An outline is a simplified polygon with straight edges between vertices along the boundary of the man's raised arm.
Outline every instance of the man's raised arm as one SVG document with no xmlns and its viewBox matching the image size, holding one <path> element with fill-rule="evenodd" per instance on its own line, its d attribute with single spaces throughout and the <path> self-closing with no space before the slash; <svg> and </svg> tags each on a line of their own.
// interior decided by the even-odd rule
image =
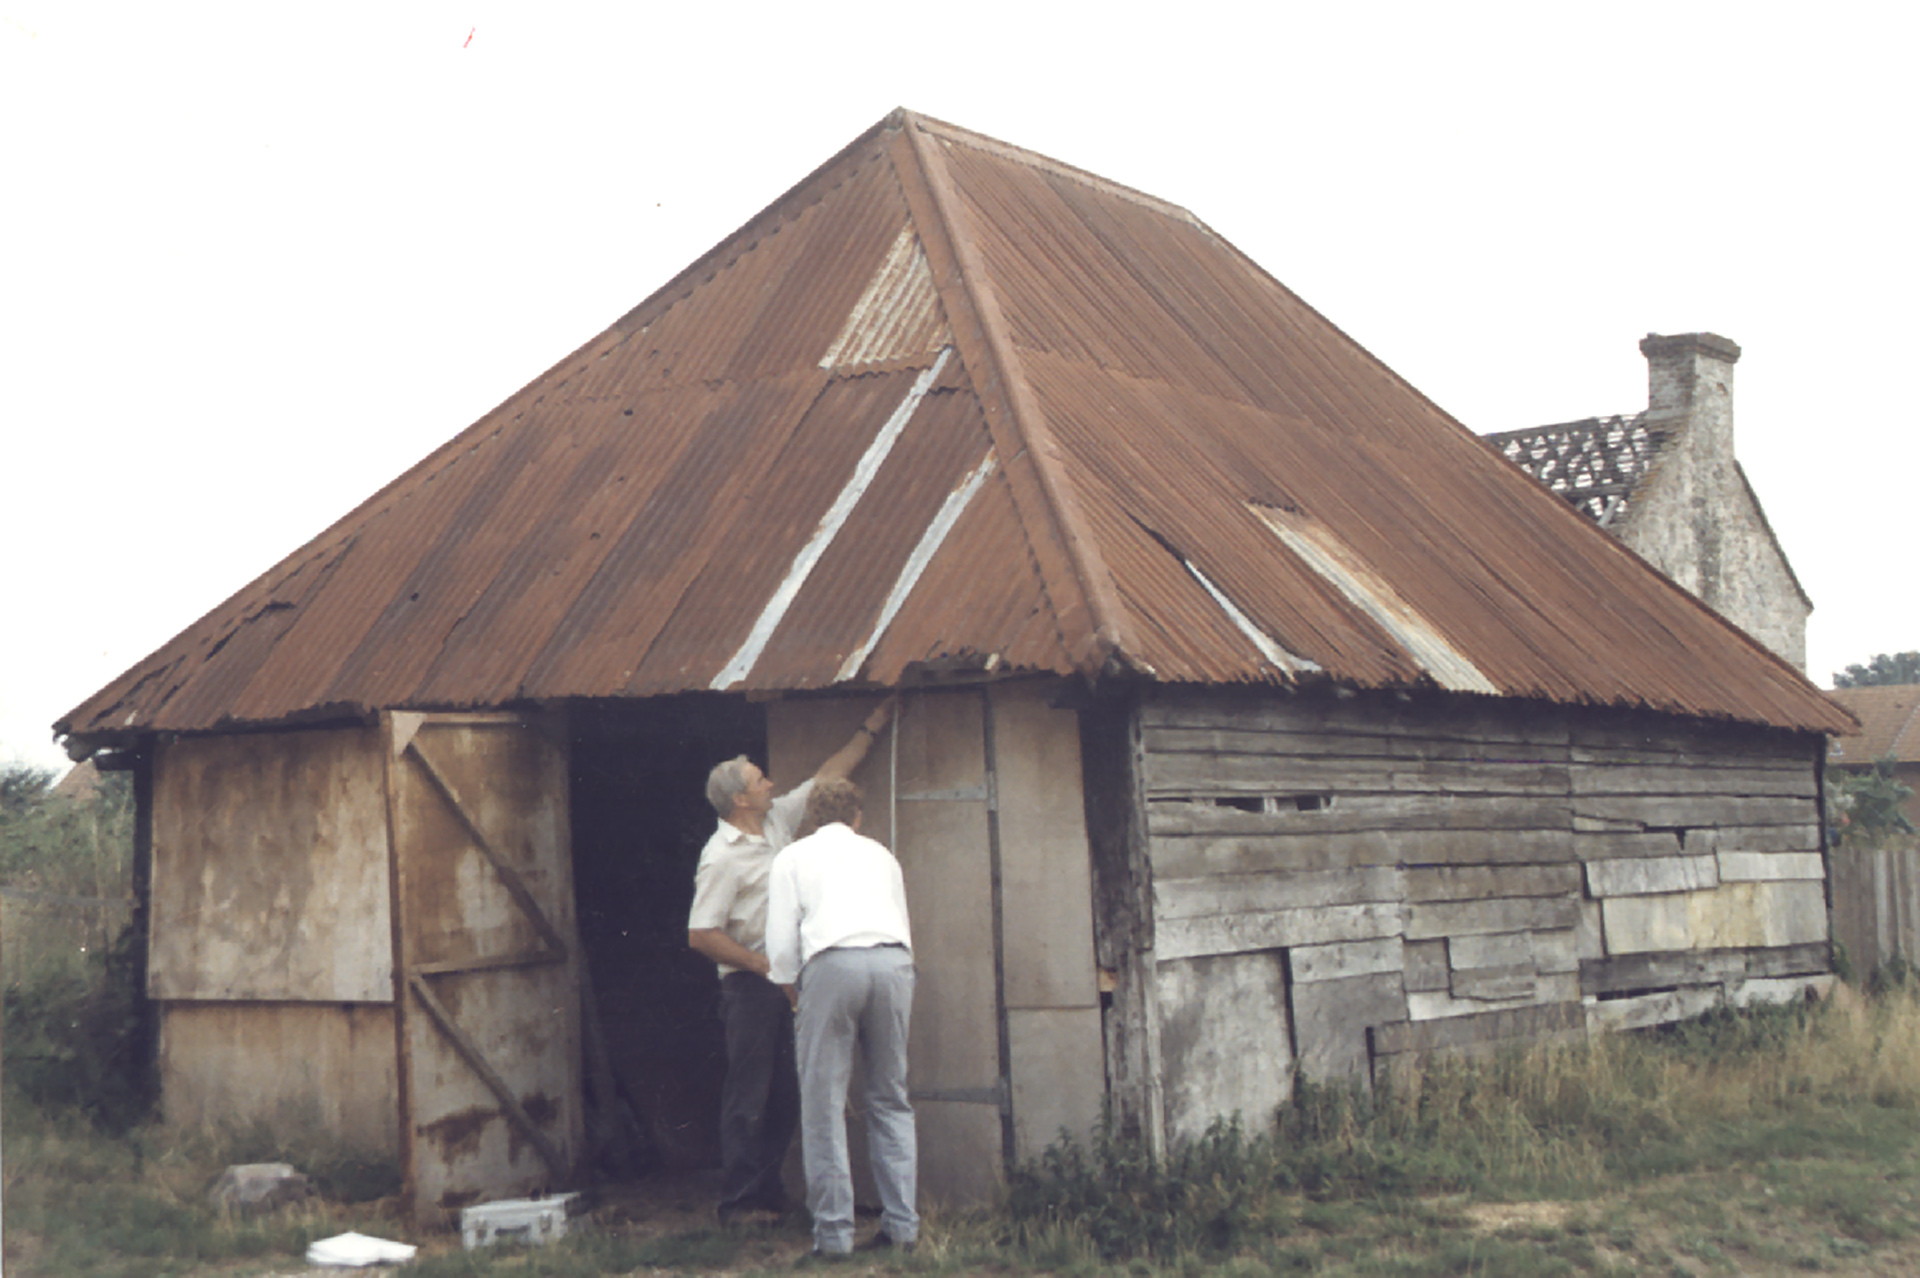
<svg viewBox="0 0 1920 1278">
<path fill-rule="evenodd" d="M 871 745 L 893 720 L 897 710 L 898 696 L 888 696 L 866 719 L 844 746 L 820 765 L 813 777 L 814 782 L 845 779 L 864 759 Z"/>
</svg>

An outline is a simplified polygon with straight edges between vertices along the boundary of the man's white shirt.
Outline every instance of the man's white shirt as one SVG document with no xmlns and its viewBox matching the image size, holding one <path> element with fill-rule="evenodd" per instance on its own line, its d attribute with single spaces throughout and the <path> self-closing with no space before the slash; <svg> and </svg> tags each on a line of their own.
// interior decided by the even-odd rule
<svg viewBox="0 0 1920 1278">
<path fill-rule="evenodd" d="M 808 960 L 823 950 L 897 944 L 911 949 L 911 934 L 902 874 L 898 862 L 886 847 L 835 822 L 791 844 L 774 857 L 768 881 L 765 939 L 771 970 L 768 978 L 777 984 L 794 984 Z"/>
</svg>

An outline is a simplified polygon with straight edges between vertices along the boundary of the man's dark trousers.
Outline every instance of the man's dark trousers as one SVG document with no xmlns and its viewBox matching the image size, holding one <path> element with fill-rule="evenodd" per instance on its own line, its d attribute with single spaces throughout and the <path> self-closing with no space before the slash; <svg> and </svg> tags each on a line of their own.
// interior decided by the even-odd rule
<svg viewBox="0 0 1920 1278">
<path fill-rule="evenodd" d="M 722 978 L 721 1009 L 727 1056 L 727 1070 L 722 1088 L 720 1133 L 723 1171 L 719 1211 L 723 1215 L 747 1208 L 771 1206 L 785 1202 L 781 1172 L 798 1123 L 799 1105 L 791 1006 L 784 992 L 758 974 L 737 971 Z"/>
</svg>

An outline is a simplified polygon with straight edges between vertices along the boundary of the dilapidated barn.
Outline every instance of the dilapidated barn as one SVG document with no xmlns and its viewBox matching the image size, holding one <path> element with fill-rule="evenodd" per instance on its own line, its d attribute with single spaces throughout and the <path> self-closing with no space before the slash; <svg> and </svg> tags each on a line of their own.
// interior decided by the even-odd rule
<svg viewBox="0 0 1920 1278">
<path fill-rule="evenodd" d="M 1048 159 L 908 112 L 893 113 L 620 320 L 61 720 L 70 747 L 135 769 L 166 1114 L 174 1121 L 309 1117 L 398 1158 L 422 1214 L 571 1180 L 587 1160 L 587 1110 L 631 1106 L 669 1165 L 710 1157 L 719 1067 L 710 969 L 683 945 L 693 857 L 710 827 L 699 779 L 717 758 L 763 753 L 775 778 L 801 779 L 887 691 L 904 696 L 898 730 L 862 766 L 874 826 L 905 863 L 922 974 L 911 1055 L 928 1194 L 978 1198 L 1013 1161 L 1113 1110 L 1156 1144 L 1236 1110 L 1256 1122 L 1287 1095 L 1294 1072 L 1365 1078 L 1421 1053 L 1680 1017 L 1717 999 L 1774 996 L 1828 979 L 1819 782 L 1825 733 L 1851 726 L 1809 683 L 1543 489 L 1184 210 Z"/>
</svg>

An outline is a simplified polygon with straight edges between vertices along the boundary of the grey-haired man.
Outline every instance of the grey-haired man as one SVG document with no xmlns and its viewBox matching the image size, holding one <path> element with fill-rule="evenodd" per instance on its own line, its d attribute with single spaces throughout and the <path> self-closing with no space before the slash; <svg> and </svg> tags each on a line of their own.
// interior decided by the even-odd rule
<svg viewBox="0 0 1920 1278">
<path fill-rule="evenodd" d="M 791 1006 L 785 994 L 765 978 L 770 966 L 765 951 L 768 870 L 774 855 L 792 840 L 808 796 L 816 782 L 845 779 L 892 720 L 896 703 L 890 698 L 869 715 L 849 741 L 800 786 L 776 798 L 772 782 L 745 755 L 717 765 L 708 776 L 707 797 L 720 819 L 698 862 L 688 936 L 689 946 L 717 964 L 721 977 L 721 1012 L 728 1064 L 722 1086 L 720 1138 L 723 1169 L 718 1215 L 723 1222 L 744 1210 L 785 1210 L 780 1173 L 799 1118 Z"/>
</svg>

